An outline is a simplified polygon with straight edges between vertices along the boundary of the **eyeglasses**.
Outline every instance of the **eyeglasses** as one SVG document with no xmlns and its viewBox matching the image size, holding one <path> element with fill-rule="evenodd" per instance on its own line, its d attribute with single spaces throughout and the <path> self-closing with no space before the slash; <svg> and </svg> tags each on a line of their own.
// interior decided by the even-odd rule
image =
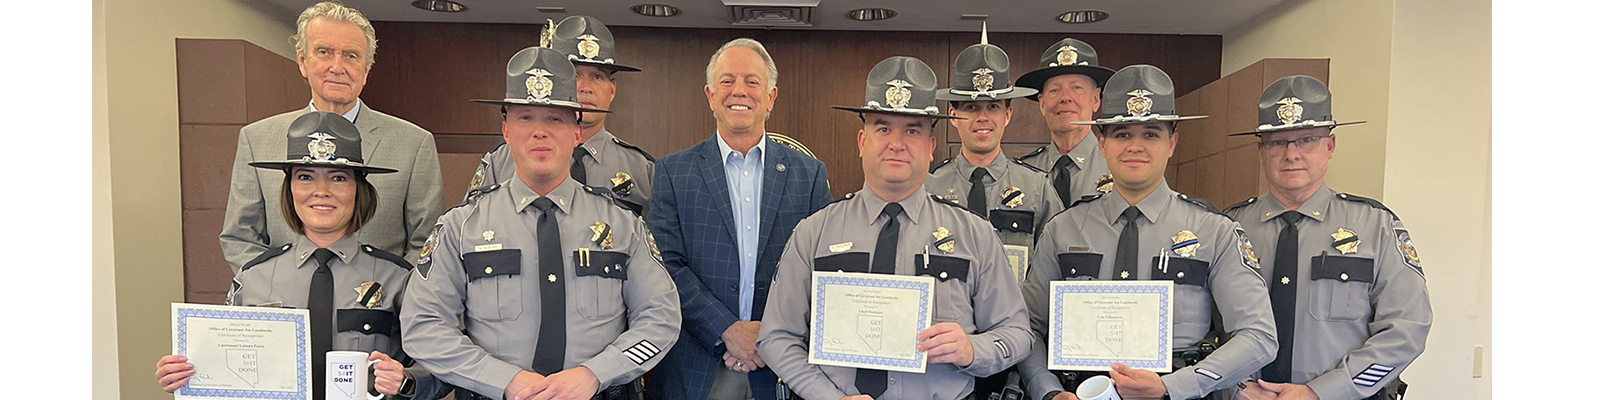
<svg viewBox="0 0 1600 400">
<path fill-rule="evenodd" d="M 1295 145 L 1297 149 L 1303 152 L 1312 150 L 1319 144 L 1322 139 L 1332 137 L 1332 133 L 1328 135 L 1316 135 L 1303 137 L 1292 140 L 1262 140 L 1259 144 L 1260 148 L 1270 153 L 1283 153 L 1291 143 Z"/>
</svg>

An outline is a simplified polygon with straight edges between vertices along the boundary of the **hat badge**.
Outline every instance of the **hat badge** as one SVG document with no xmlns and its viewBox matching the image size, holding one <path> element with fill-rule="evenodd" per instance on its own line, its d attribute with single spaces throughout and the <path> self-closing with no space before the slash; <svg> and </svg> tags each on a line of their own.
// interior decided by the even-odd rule
<svg viewBox="0 0 1600 400">
<path fill-rule="evenodd" d="M 525 81 L 528 92 L 528 100 L 543 103 L 548 102 L 553 89 L 554 84 L 550 78 L 553 74 L 546 70 L 539 68 L 533 68 L 525 73 L 531 76 Z"/>
<path fill-rule="evenodd" d="M 990 90 L 994 83 L 993 70 L 989 68 L 981 68 L 973 71 L 974 76 L 972 80 L 974 86 L 977 91 L 986 92 Z"/>
<path fill-rule="evenodd" d="M 1077 49 L 1073 46 L 1063 46 L 1057 50 L 1056 60 L 1058 64 L 1052 66 L 1060 66 L 1073 65 L 1077 64 L 1078 56 Z"/>
<path fill-rule="evenodd" d="M 1126 103 L 1126 107 L 1130 116 L 1137 117 L 1143 117 L 1148 115 L 1153 104 L 1153 100 L 1149 96 L 1155 93 L 1142 89 L 1137 89 L 1127 93 L 1130 97 Z"/>
<path fill-rule="evenodd" d="M 911 91 L 906 88 L 912 85 L 904 80 L 895 79 L 886 83 L 889 87 L 884 94 L 889 107 L 896 109 L 904 109 L 909 104 L 911 96 Z"/>
<path fill-rule="evenodd" d="M 1295 97 L 1286 97 L 1275 103 L 1279 104 L 1276 113 L 1280 120 L 1285 124 L 1292 124 L 1299 121 L 1303 112 L 1303 107 L 1298 104 L 1303 101 Z"/>
<path fill-rule="evenodd" d="M 577 45 L 577 52 L 587 60 L 592 60 L 599 55 L 600 47 L 597 37 L 591 34 L 587 34 L 578 37 L 580 40 Z"/>
<path fill-rule="evenodd" d="M 333 161 L 333 157 L 336 151 L 336 145 L 332 140 L 334 136 L 321 132 L 317 132 L 308 136 L 312 139 L 307 145 L 311 158 L 317 161 Z"/>
</svg>

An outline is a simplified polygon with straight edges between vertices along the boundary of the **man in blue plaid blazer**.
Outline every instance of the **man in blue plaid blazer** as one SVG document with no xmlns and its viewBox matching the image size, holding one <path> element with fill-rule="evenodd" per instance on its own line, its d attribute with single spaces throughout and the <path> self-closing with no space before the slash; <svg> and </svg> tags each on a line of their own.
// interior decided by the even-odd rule
<svg viewBox="0 0 1600 400">
<path fill-rule="evenodd" d="M 766 136 L 765 123 L 777 94 L 775 64 L 760 43 L 747 38 L 728 42 L 712 56 L 707 72 L 706 96 L 717 122 L 717 134 L 691 148 L 658 160 L 647 221 L 668 269 L 679 290 L 683 320 L 679 343 L 667 353 L 645 385 L 652 396 L 662 400 L 773 399 L 776 395 L 778 379 L 754 350 L 769 286 L 784 246 L 797 223 L 831 201 L 825 164 Z"/>
</svg>

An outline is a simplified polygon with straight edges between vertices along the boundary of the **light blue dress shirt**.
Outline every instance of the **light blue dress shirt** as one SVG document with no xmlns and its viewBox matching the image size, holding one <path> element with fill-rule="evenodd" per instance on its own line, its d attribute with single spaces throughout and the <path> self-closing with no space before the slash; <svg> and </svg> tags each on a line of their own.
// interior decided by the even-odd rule
<svg viewBox="0 0 1600 400">
<path fill-rule="evenodd" d="M 716 135 L 719 148 L 724 160 L 724 167 L 732 208 L 739 251 L 740 279 L 739 290 L 740 298 L 739 319 L 746 321 L 751 319 L 754 298 L 757 257 L 757 246 L 759 246 L 761 190 L 764 167 L 763 162 L 764 147 L 767 141 L 764 137 L 758 144 L 750 149 L 747 154 L 741 154 L 726 143 L 720 134 Z"/>
<path fill-rule="evenodd" d="M 358 97 L 356 105 L 347 112 L 342 115 L 349 121 L 354 123 L 360 109 L 362 105 L 361 101 Z M 308 101 L 308 104 L 311 109 L 316 110 L 315 106 L 314 101 Z"/>
</svg>

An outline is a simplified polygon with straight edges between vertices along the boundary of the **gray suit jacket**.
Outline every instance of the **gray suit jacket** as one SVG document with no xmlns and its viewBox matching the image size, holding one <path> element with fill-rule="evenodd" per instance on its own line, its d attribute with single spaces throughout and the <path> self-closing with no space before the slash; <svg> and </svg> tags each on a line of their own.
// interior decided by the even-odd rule
<svg viewBox="0 0 1600 400">
<path fill-rule="evenodd" d="M 355 235 L 356 239 L 395 254 L 401 254 L 414 263 L 417 250 L 423 246 L 435 221 L 443 212 L 441 174 L 436 146 L 431 133 L 404 120 L 373 110 L 363 103 L 359 107 L 355 123 L 362 135 L 362 151 L 366 164 L 397 169 L 398 173 L 369 175 L 368 179 L 377 189 L 379 199 L 376 215 Z M 308 107 L 259 120 L 241 129 L 233 170 L 229 199 L 220 240 L 224 256 L 236 275 L 243 265 L 264 252 L 266 248 L 294 242 L 298 236 L 288 228 L 279 205 L 284 175 L 281 171 L 250 167 L 251 162 L 287 159 L 286 131 L 293 120 L 313 109 Z"/>
</svg>

